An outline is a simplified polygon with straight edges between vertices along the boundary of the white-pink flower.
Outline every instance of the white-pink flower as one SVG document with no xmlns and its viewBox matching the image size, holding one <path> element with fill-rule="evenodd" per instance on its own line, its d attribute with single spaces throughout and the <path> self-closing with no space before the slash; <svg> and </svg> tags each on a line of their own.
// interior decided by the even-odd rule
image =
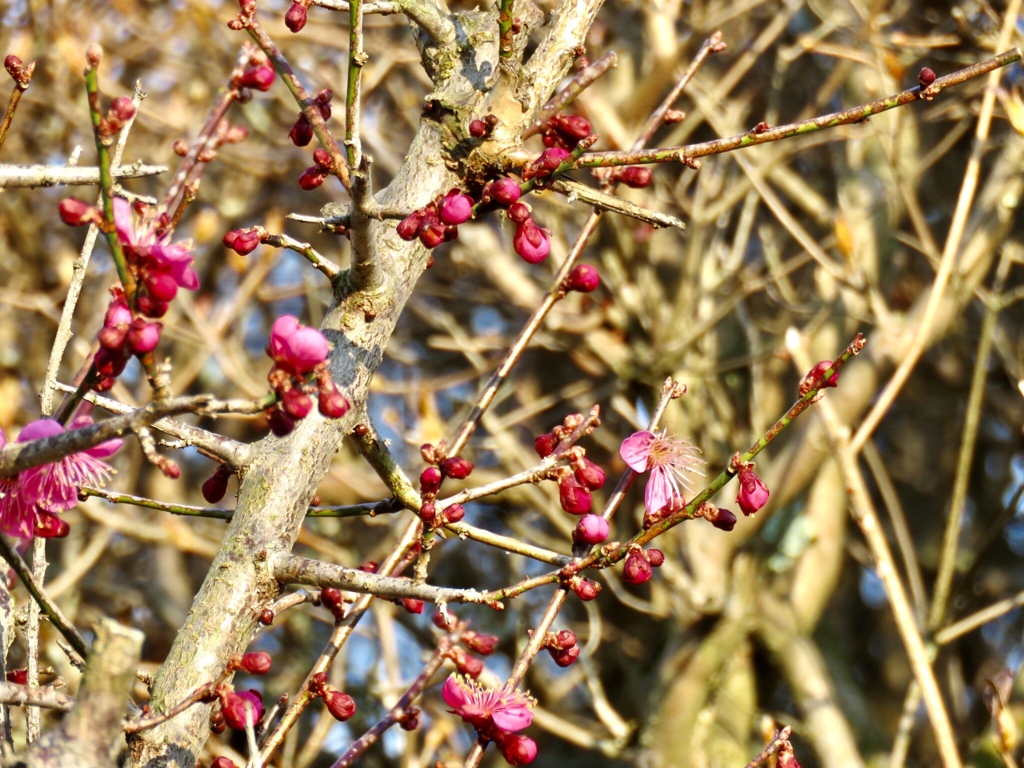
<svg viewBox="0 0 1024 768">
<path fill-rule="evenodd" d="M 169 235 L 157 236 L 151 222 L 137 225 L 133 219 L 130 203 L 120 198 L 114 198 L 114 206 L 116 230 L 127 259 L 135 264 L 142 280 L 153 295 L 160 300 L 167 301 L 173 299 L 179 287 L 194 291 L 199 288 L 199 279 L 192 267 L 191 241 L 172 244 Z"/>
<path fill-rule="evenodd" d="M 0 531 L 19 538 L 31 538 L 35 532 L 39 512 L 55 514 L 74 507 L 78 501 L 78 489 L 83 485 L 102 484 L 113 471 L 102 459 L 110 456 L 120 448 L 122 440 L 115 439 L 63 458 L 58 461 L 22 471 L 16 477 L 0 480 Z M 40 419 L 24 426 L 16 442 L 24 443 L 61 434 L 65 431 L 60 423 L 51 419 Z M 84 416 L 74 419 L 69 425 L 70 431 L 93 424 L 91 417 Z M 0 449 L 6 445 L 6 436 L 0 428 Z"/>
<path fill-rule="evenodd" d="M 701 451 L 687 441 L 668 436 L 664 432 L 657 434 L 647 431 L 640 431 L 625 439 L 620 447 L 620 455 L 629 467 L 637 473 L 650 472 L 645 491 L 645 505 L 648 513 L 656 513 L 679 497 L 683 497 L 683 491 L 693 492 L 692 476 L 705 476 L 702 467 L 705 463 L 698 455 Z"/>
</svg>

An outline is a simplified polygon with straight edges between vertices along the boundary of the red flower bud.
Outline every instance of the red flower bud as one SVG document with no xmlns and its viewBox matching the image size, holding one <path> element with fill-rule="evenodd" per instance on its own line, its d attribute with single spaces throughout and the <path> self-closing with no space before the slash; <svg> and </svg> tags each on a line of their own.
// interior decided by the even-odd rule
<svg viewBox="0 0 1024 768">
<path fill-rule="evenodd" d="M 421 211 L 415 211 L 407 216 L 399 222 L 396 229 L 400 238 L 407 241 L 412 241 L 418 237 L 420 225 L 422 221 L 422 215 Z"/>
<path fill-rule="evenodd" d="M 488 131 L 488 126 L 483 120 L 475 119 L 469 123 L 468 130 L 471 137 L 478 138 L 482 138 Z"/>
<path fill-rule="evenodd" d="M 425 525 L 431 528 L 435 526 L 437 514 L 435 504 L 431 501 L 424 501 L 421 506 L 418 512 L 418 515 Z"/>
<path fill-rule="evenodd" d="M 211 768 L 237 768 L 236 764 L 231 760 L 223 755 L 215 759 L 211 764 Z"/>
<path fill-rule="evenodd" d="M 570 581 L 570 587 L 579 598 L 584 601 L 589 601 L 595 599 L 601 591 L 601 585 L 589 579 L 576 577 Z"/>
<path fill-rule="evenodd" d="M 559 441 L 551 432 L 539 435 L 535 438 L 534 445 L 535 450 L 541 458 L 545 458 L 553 453 Z"/>
<path fill-rule="evenodd" d="M 442 478 L 441 471 L 435 467 L 428 467 L 421 472 L 420 481 L 420 488 L 421 494 L 433 495 L 437 493 L 441 484 Z"/>
<path fill-rule="evenodd" d="M 584 293 L 589 293 L 594 291 L 600 285 L 600 278 L 597 269 L 591 265 L 585 264 L 580 264 L 572 269 L 565 281 L 565 289 L 568 291 L 576 291 Z"/>
<path fill-rule="evenodd" d="M 644 583 L 648 581 L 652 578 L 653 574 L 651 566 L 649 562 L 642 552 L 634 550 L 626 558 L 623 572 L 624 580 L 629 584 L 636 586 Z"/>
<path fill-rule="evenodd" d="M 80 226 L 93 223 L 100 224 L 103 220 L 102 215 L 97 208 L 73 197 L 69 197 L 61 201 L 58 207 L 61 221 L 69 226 Z"/>
<path fill-rule="evenodd" d="M 321 414 L 328 418 L 341 418 L 347 413 L 351 406 L 350 401 L 340 391 L 337 386 L 332 383 L 330 387 L 321 387 L 318 400 L 318 408 Z"/>
<path fill-rule="evenodd" d="M 493 182 L 490 186 L 490 195 L 492 200 L 501 205 L 506 206 L 510 206 L 516 203 L 519 199 L 521 195 L 520 185 L 512 178 L 506 177 Z"/>
<path fill-rule="evenodd" d="M 734 513 L 727 509 L 721 508 L 716 508 L 718 514 L 708 518 L 713 525 L 717 528 L 724 531 L 732 531 L 735 527 L 737 519 Z"/>
<path fill-rule="evenodd" d="M 550 240 L 544 231 L 531 221 L 527 221 L 517 227 L 513 240 L 513 248 L 525 261 L 531 264 L 541 263 L 548 255 L 550 251 Z"/>
<path fill-rule="evenodd" d="M 272 67 L 265 65 L 258 65 L 245 70 L 242 75 L 239 82 L 240 86 L 262 91 L 268 91 L 274 82 L 276 75 Z"/>
<path fill-rule="evenodd" d="M 261 651 L 243 654 L 240 658 L 239 663 L 239 668 L 251 674 L 258 675 L 264 675 L 270 670 L 272 661 L 269 653 Z"/>
<path fill-rule="evenodd" d="M 281 409 L 282 408 L 274 407 L 268 411 L 267 416 L 270 428 L 273 434 L 278 437 L 283 437 L 289 434 L 294 428 L 295 424 L 295 420 Z"/>
<path fill-rule="evenodd" d="M 530 738 L 520 734 L 500 732 L 502 736 L 497 739 L 497 746 L 503 758 L 512 766 L 519 766 L 529 764 L 537 757 L 537 744 Z"/>
<path fill-rule="evenodd" d="M 564 650 L 548 649 L 557 666 L 564 668 L 570 666 L 577 661 L 581 651 L 579 647 L 575 646 Z"/>
<path fill-rule="evenodd" d="M 934 83 L 937 74 L 931 69 L 927 67 L 923 67 L 918 74 L 918 80 L 919 84 L 922 88 L 926 88 Z"/>
<path fill-rule="evenodd" d="M 604 542 L 608 537 L 610 529 L 609 521 L 601 516 L 593 514 L 586 514 L 579 521 L 572 534 L 573 542 L 590 545 L 595 545 Z"/>
<path fill-rule="evenodd" d="M 28 676 L 28 672 L 27 668 L 21 668 L 6 672 L 6 680 L 11 683 L 21 685 L 27 685 Z"/>
<path fill-rule="evenodd" d="M 744 515 L 748 516 L 753 514 L 762 508 L 769 498 L 769 490 L 762 480 L 751 470 L 744 470 L 739 473 L 739 483 L 740 487 L 737 497 L 737 501 Z"/>
<path fill-rule="evenodd" d="M 652 172 L 647 168 L 639 166 L 628 166 L 618 171 L 614 176 L 615 179 L 632 188 L 644 188 L 650 185 L 652 178 Z"/>
<path fill-rule="evenodd" d="M 225 234 L 222 241 L 225 246 L 233 250 L 240 255 L 247 255 L 257 248 L 260 242 L 260 233 L 254 228 L 252 229 L 239 229 L 230 231 Z"/>
<path fill-rule="evenodd" d="M 308 11 L 305 5 L 300 2 L 294 2 L 285 15 L 285 23 L 288 29 L 293 33 L 297 33 L 303 29 L 307 21 L 308 15 Z"/>
<path fill-rule="evenodd" d="M 258 691 L 252 689 L 244 692 L 226 692 L 222 698 L 222 710 L 226 724 L 236 730 L 245 730 L 247 724 L 255 725 L 262 717 L 264 711 L 261 696 Z"/>
<path fill-rule="evenodd" d="M 445 525 L 459 522 L 464 518 L 465 514 L 464 507 L 460 504 L 451 504 L 442 511 L 443 523 Z"/>
<path fill-rule="evenodd" d="M 350 695 L 333 689 L 329 689 L 324 692 L 323 699 L 329 712 L 335 719 L 343 722 L 350 718 L 356 711 L 356 704 Z"/>
<path fill-rule="evenodd" d="M 131 98 L 126 96 L 121 96 L 112 100 L 109 111 L 111 115 L 122 123 L 126 122 L 135 116 L 137 109 Z"/>
<path fill-rule="evenodd" d="M 441 462 L 440 469 L 443 474 L 448 477 L 459 480 L 468 477 L 472 471 L 474 467 L 473 463 L 461 457 L 455 456 L 446 459 Z"/>
<path fill-rule="evenodd" d="M 299 389 L 292 388 L 284 392 L 281 397 L 283 407 L 290 416 L 297 420 L 303 419 L 311 411 L 313 406 L 312 399 Z"/>
<path fill-rule="evenodd" d="M 225 496 L 227 488 L 230 471 L 225 464 L 218 465 L 213 475 L 204 482 L 202 486 L 202 494 L 204 498 L 208 503 L 213 504 L 217 503 Z"/>
<path fill-rule="evenodd" d="M 531 212 L 529 207 L 523 203 L 514 203 L 509 207 L 508 214 L 509 219 L 518 225 L 531 220 Z"/>
<path fill-rule="evenodd" d="M 576 515 L 584 515 L 590 511 L 592 504 L 591 493 L 570 474 L 559 479 L 559 500 L 564 511 Z"/>
<path fill-rule="evenodd" d="M 140 356 L 152 351 L 159 342 L 163 325 L 158 322 L 147 322 L 144 318 L 140 317 L 134 320 L 127 331 L 126 338 L 127 343 L 133 353 Z"/>
<path fill-rule="evenodd" d="M 440 204 L 440 219 L 445 223 L 451 225 L 458 225 L 470 219 L 472 215 L 473 199 L 457 190 L 453 190 L 443 197 Z"/>
<path fill-rule="evenodd" d="M 320 593 L 320 600 L 323 606 L 329 610 L 338 620 L 344 616 L 344 609 L 342 593 L 339 589 L 332 587 L 324 587 Z"/>
<path fill-rule="evenodd" d="M 323 169 L 318 166 L 310 166 L 303 171 L 298 180 L 299 187 L 305 191 L 310 191 L 319 187 L 323 183 L 327 176 Z"/>
<path fill-rule="evenodd" d="M 330 172 L 332 163 L 330 154 L 323 148 L 318 148 L 314 150 L 313 156 L 314 164 L 326 172 Z"/>
<path fill-rule="evenodd" d="M 478 678 L 483 671 L 484 665 L 481 660 L 467 653 L 460 648 L 456 648 L 452 650 L 453 657 L 453 661 L 458 671 L 474 679 Z"/>
<path fill-rule="evenodd" d="M 654 567 L 660 567 L 664 562 L 665 558 L 664 553 L 660 550 L 652 548 L 648 550 L 644 553 L 649 563 Z"/>
<path fill-rule="evenodd" d="M 403 608 L 409 613 L 417 615 L 422 614 L 425 605 L 423 600 L 408 598 L 402 598 L 401 601 Z"/>
<path fill-rule="evenodd" d="M 590 490 L 595 490 L 600 489 L 604 485 L 606 478 L 605 472 L 596 464 L 583 456 L 573 463 L 574 475 L 579 482 Z"/>
<path fill-rule="evenodd" d="M 289 137 L 293 144 L 298 147 L 306 147 L 311 141 L 314 134 L 313 128 L 304 114 L 300 113 L 299 117 L 293 125 L 289 133 Z"/>
</svg>

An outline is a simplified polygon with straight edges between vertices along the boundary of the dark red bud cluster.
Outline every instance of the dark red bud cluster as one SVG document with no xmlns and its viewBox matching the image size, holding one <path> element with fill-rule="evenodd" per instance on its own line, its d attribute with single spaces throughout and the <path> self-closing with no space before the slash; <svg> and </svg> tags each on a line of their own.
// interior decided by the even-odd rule
<svg viewBox="0 0 1024 768">
<path fill-rule="evenodd" d="M 664 555 L 660 550 L 654 549 L 644 550 L 637 548 L 629 553 L 625 560 L 623 575 L 626 583 L 636 586 L 649 581 L 653 575 L 652 568 L 661 566 L 665 560 Z"/>
<path fill-rule="evenodd" d="M 286 315 L 274 322 L 266 350 L 274 363 L 267 380 L 280 400 L 265 411 L 272 432 L 279 437 L 290 433 L 296 421 L 308 415 L 313 406 L 312 394 L 317 393 L 320 413 L 329 418 L 339 418 L 349 411 L 350 403 L 334 383 L 327 367 L 328 344 L 325 337 L 317 330 L 300 324 L 294 316 Z"/>
<path fill-rule="evenodd" d="M 218 756 L 211 764 L 211 768 L 237 768 L 236 764 L 230 759 L 224 756 Z"/>
<path fill-rule="evenodd" d="M 341 621 L 344 617 L 344 606 L 342 593 L 339 589 L 332 587 L 324 587 L 320 593 L 320 600 L 322 605 L 329 610 L 332 615 L 337 621 Z"/>
<path fill-rule="evenodd" d="M 574 291 L 585 293 L 593 292 L 600 284 L 600 277 L 598 271 L 594 266 L 587 264 L 579 264 L 570 271 L 563 284 L 563 290 L 567 292 Z"/>
<path fill-rule="evenodd" d="M 317 148 L 313 154 L 314 165 L 307 168 L 303 171 L 298 180 L 300 188 L 306 191 L 310 191 L 319 187 L 330 174 L 332 170 L 332 160 L 330 154 L 325 150 L 321 148 Z"/>
<path fill-rule="evenodd" d="M 397 226 L 397 233 L 403 240 L 410 241 L 418 238 L 423 246 L 429 249 L 433 249 L 442 243 L 457 239 L 458 235 L 457 227 L 472 217 L 475 200 L 454 187 L 449 192 L 405 217 Z"/>
<path fill-rule="evenodd" d="M 11 670 L 6 673 L 6 680 L 11 683 L 21 685 L 27 685 L 28 679 L 28 672 L 27 668 L 21 668 L 17 669 Z"/>
<path fill-rule="evenodd" d="M 431 619 L 432 623 L 439 629 L 446 632 L 450 632 L 454 631 L 457 623 L 457 617 L 449 610 L 444 613 L 439 611 L 434 614 Z"/>
<path fill-rule="evenodd" d="M 450 478 L 458 480 L 464 479 L 470 475 L 474 468 L 473 463 L 463 457 L 457 456 L 445 458 L 440 464 L 440 469 L 443 475 Z"/>
<path fill-rule="evenodd" d="M 254 251 L 260 243 L 261 237 L 267 233 L 263 228 L 258 226 L 253 228 L 231 230 L 225 234 L 222 241 L 224 246 L 233 250 L 240 255 L 246 255 Z"/>
<path fill-rule="evenodd" d="M 481 193 L 481 203 L 492 203 L 506 208 L 516 203 L 521 196 L 521 188 L 519 183 L 510 177 L 505 177 L 486 183 Z"/>
<path fill-rule="evenodd" d="M 289 137 L 295 146 L 302 147 L 307 146 L 312 140 L 314 133 L 312 125 L 307 118 L 305 114 L 300 112 L 298 117 L 289 132 Z M 325 89 L 320 91 L 314 99 L 314 104 L 324 121 L 330 119 L 332 113 L 331 102 L 334 92 L 330 89 Z"/>
<path fill-rule="evenodd" d="M 309 3 L 301 0 L 295 0 L 285 15 L 285 23 L 288 29 L 293 33 L 297 33 L 301 31 L 307 23 Z"/>
<path fill-rule="evenodd" d="M 714 527 L 727 532 L 732 531 L 735 527 L 737 519 L 734 513 L 727 509 L 718 507 L 706 502 L 700 509 L 698 513 L 712 523 Z"/>
<path fill-rule="evenodd" d="M 349 719 L 355 714 L 357 707 L 355 702 L 350 695 L 342 692 L 327 684 L 326 679 L 326 673 L 320 672 L 313 676 L 309 685 L 309 692 L 313 697 L 322 699 L 331 715 L 337 720 L 343 722 Z"/>
<path fill-rule="evenodd" d="M 412 731 L 419 727 L 419 720 L 421 711 L 418 707 L 410 706 L 403 711 L 398 720 L 399 727 L 406 731 Z"/>
<path fill-rule="evenodd" d="M 471 137 L 479 139 L 489 137 L 500 120 L 494 114 L 488 114 L 482 119 L 475 119 L 470 122 L 468 128 L 468 132 Z"/>
<path fill-rule="evenodd" d="M 106 115 L 101 118 L 97 130 L 100 137 L 109 138 L 121 131 L 124 126 L 135 116 L 137 109 L 131 98 L 123 96 L 113 99 Z"/>
<path fill-rule="evenodd" d="M 546 147 L 552 148 L 556 147 L 566 150 L 573 150 L 581 141 L 591 135 L 591 123 L 586 119 L 577 115 L 564 115 L 560 113 L 550 118 L 541 129 L 542 140 Z"/>
<path fill-rule="evenodd" d="M 122 292 L 117 289 L 106 313 L 103 326 L 97 336 L 100 346 L 93 361 L 98 375 L 95 391 L 105 391 L 110 389 L 133 355 L 142 356 L 153 351 L 159 342 L 163 325 L 159 322 L 151 322 L 142 316 L 133 316 Z M 143 313 L 155 307 L 140 300 L 139 306 Z M 166 302 L 155 308 L 166 310 Z"/>
<path fill-rule="evenodd" d="M 580 654 L 580 649 L 577 645 L 577 639 L 574 633 L 569 630 L 561 630 L 556 633 L 548 633 L 545 637 L 544 646 L 559 667 L 567 667 L 575 663 Z"/>
</svg>

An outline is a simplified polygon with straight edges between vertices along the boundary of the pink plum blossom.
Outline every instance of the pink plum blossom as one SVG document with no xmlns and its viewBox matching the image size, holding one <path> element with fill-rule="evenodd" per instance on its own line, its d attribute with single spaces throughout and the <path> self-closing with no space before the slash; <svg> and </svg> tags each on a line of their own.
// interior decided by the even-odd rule
<svg viewBox="0 0 1024 768">
<path fill-rule="evenodd" d="M 117 439 L 102 443 L 86 450 L 66 456 L 58 461 L 21 471 L 16 477 L 0 480 L 0 530 L 9 535 L 21 538 L 32 538 L 39 512 L 54 514 L 70 509 L 78 503 L 78 490 L 80 486 L 103 484 L 113 471 L 102 459 L 109 457 L 120 448 L 122 441 Z M 51 419 L 40 419 L 24 426 L 16 442 L 24 443 L 61 434 L 66 430 L 60 423 Z M 69 431 L 93 424 L 89 416 L 75 418 L 69 425 Z M 6 435 L 0 429 L 0 449 L 6 445 Z"/>
<path fill-rule="evenodd" d="M 698 457 L 699 450 L 688 442 L 668 436 L 664 433 L 656 434 L 649 431 L 640 431 L 625 439 L 620 448 L 620 455 L 632 470 L 639 473 L 650 472 L 645 491 L 645 505 L 648 513 L 656 513 L 681 496 L 683 491 L 692 492 L 693 488 L 691 475 L 704 476 L 701 466 L 706 463 Z"/>
<path fill-rule="evenodd" d="M 457 675 L 451 675 L 442 686 L 442 695 L 451 712 L 462 717 L 464 721 L 470 723 L 482 735 L 493 738 L 496 732 L 518 732 L 531 724 L 533 716 L 531 709 L 534 700 L 522 692 L 500 688 L 488 688 Z"/>
<path fill-rule="evenodd" d="M 170 234 L 157 237 L 151 223 L 138 225 L 134 222 L 129 203 L 121 198 L 115 198 L 114 205 L 116 231 L 128 261 L 134 265 L 142 281 L 157 299 L 167 301 L 173 299 L 179 287 L 196 291 L 199 287 L 199 279 L 192 267 L 191 243 L 170 244 Z"/>
<path fill-rule="evenodd" d="M 329 350 L 328 342 L 321 332 L 316 329 L 301 325 L 294 316 L 284 315 L 276 320 L 272 328 L 266 352 L 275 362 L 300 376 L 310 372 L 326 360 Z"/>
</svg>

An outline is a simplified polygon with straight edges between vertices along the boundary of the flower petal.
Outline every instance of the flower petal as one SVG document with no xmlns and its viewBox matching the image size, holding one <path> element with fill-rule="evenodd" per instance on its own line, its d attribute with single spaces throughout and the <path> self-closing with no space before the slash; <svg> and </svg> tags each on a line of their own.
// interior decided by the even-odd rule
<svg viewBox="0 0 1024 768">
<path fill-rule="evenodd" d="M 667 468 L 659 466 L 652 469 L 645 488 L 645 504 L 647 511 L 653 514 L 662 509 L 671 502 L 677 492 L 671 473 Z"/>
<path fill-rule="evenodd" d="M 458 677 L 453 674 L 448 677 L 442 687 L 442 696 L 446 704 L 451 707 L 456 711 L 465 706 L 468 702 L 472 700 L 472 691 L 460 681 Z"/>
<path fill-rule="evenodd" d="M 532 723 L 533 713 L 525 703 L 520 705 L 501 707 L 492 713 L 492 719 L 495 725 L 503 731 L 512 732 L 518 731 L 529 726 Z"/>
<path fill-rule="evenodd" d="M 633 471 L 642 473 L 647 470 L 651 444 L 655 437 L 650 431 L 639 431 L 624 440 L 620 447 L 620 456 Z"/>
</svg>

